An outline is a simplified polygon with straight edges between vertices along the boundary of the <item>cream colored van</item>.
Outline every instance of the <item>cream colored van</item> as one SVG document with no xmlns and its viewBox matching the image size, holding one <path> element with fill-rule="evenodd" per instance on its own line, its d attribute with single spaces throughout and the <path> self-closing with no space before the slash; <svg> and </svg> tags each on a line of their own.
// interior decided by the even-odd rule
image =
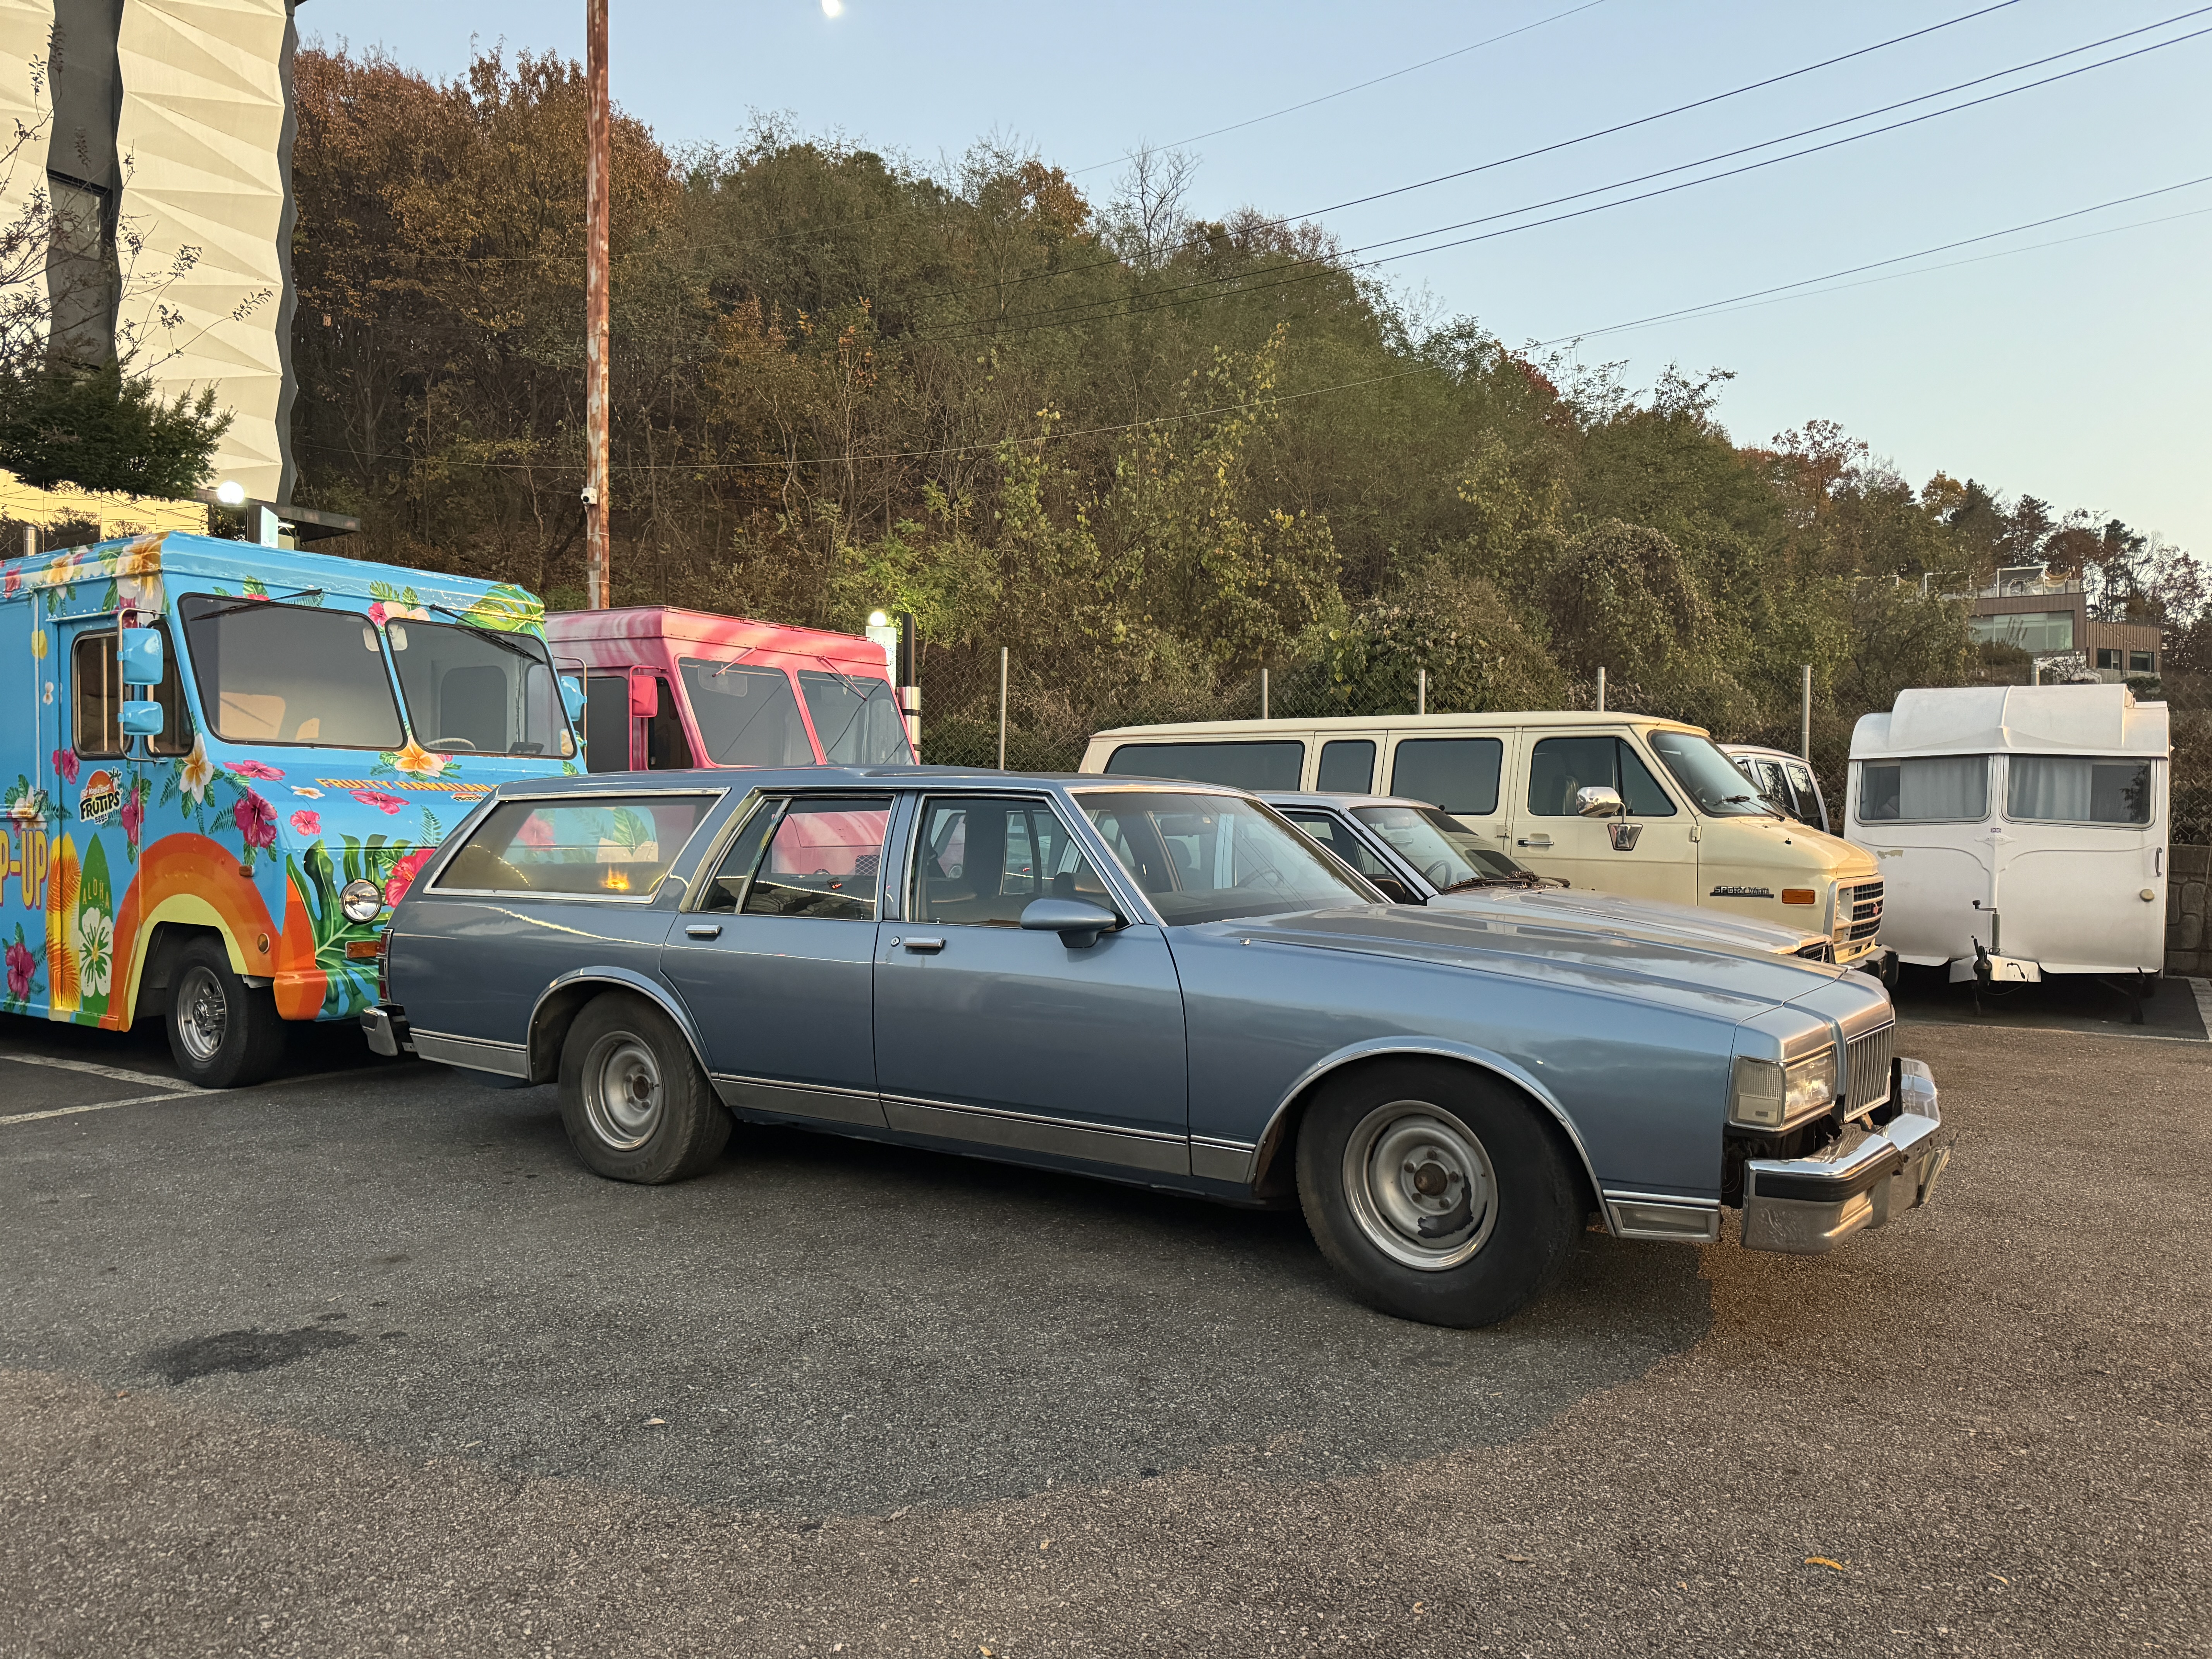
<svg viewBox="0 0 2212 1659">
<path fill-rule="evenodd" d="M 1876 967 L 1883 889 L 1874 858 L 1862 848 L 1776 814 L 1735 763 L 1698 727 L 1627 713 L 1528 713 L 1188 723 L 1105 730 L 1090 739 L 1082 771 L 1206 781 L 1245 788 L 1383 793 L 1433 802 L 1524 864 L 1579 887 L 1710 908 L 1828 933 L 1838 963 Z"/>
</svg>

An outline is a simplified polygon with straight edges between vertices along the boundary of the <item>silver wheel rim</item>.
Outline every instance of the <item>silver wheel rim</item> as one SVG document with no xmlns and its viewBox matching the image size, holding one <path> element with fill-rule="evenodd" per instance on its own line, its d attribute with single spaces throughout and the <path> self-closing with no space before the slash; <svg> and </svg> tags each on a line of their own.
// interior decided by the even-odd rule
<svg viewBox="0 0 2212 1659">
<path fill-rule="evenodd" d="M 1377 1107 L 1357 1125 L 1346 1147 L 1343 1182 L 1354 1218 L 1368 1241 L 1395 1261 L 1421 1271 L 1443 1271 L 1460 1266 L 1480 1252 L 1492 1231 L 1498 1207 L 1495 1171 L 1481 1141 L 1464 1126 L 1428 1103 L 1405 1099 Z"/>
<path fill-rule="evenodd" d="M 596 1136 L 614 1151 L 632 1151 L 644 1145 L 659 1126 L 665 1094 L 659 1061 L 648 1045 L 635 1035 L 617 1032 L 600 1038 L 592 1048 L 583 1069 L 582 1084 L 586 1116 Z"/>
<path fill-rule="evenodd" d="M 193 1062 L 204 1065 L 215 1058 L 222 1048 L 228 1025 L 228 1006 L 223 987 L 212 970 L 202 965 L 188 969 L 174 995 L 174 1018 L 179 1041 Z"/>
</svg>

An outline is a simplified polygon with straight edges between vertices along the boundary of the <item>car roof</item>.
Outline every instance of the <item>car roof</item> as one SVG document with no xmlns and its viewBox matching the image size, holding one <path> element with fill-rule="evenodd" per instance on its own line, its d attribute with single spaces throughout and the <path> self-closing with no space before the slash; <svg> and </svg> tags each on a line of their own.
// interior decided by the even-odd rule
<svg viewBox="0 0 2212 1659">
<path fill-rule="evenodd" d="M 588 774 L 503 781 L 494 793 L 501 798 L 535 797 L 550 794 L 623 795 L 785 789 L 879 791 L 887 787 L 915 787 L 1030 790 L 1073 787 L 1085 791 L 1163 787 L 1226 794 L 1246 793 L 1229 787 L 1166 779 L 1150 779 L 1090 774 L 1000 771 L 995 769 L 934 765 L 909 765 L 869 768 L 844 766 L 751 767 Z"/>
<path fill-rule="evenodd" d="M 1251 792 L 1270 805 L 1346 808 L 1381 805 L 1431 808 L 1434 804 L 1407 797 L 1364 793 L 1308 791 L 1261 790 Z"/>
<path fill-rule="evenodd" d="M 1790 751 L 1763 744 L 1728 743 L 1717 744 L 1724 753 L 1735 757 L 1769 758 L 1790 762 L 1801 765 L 1808 764 L 1802 757 Z"/>
<path fill-rule="evenodd" d="M 1304 734 L 1366 736 L 1383 732 L 1417 735 L 1428 731 L 1448 736 L 1455 728 L 1478 730 L 1537 726 L 1629 726 L 1705 733 L 1705 728 L 1668 717 L 1611 709 L 1316 717 L 1312 719 L 1280 718 L 1170 723 L 1103 728 L 1092 734 L 1091 741 L 1172 741 L 1196 738 L 1227 740 L 1296 737 Z"/>
</svg>

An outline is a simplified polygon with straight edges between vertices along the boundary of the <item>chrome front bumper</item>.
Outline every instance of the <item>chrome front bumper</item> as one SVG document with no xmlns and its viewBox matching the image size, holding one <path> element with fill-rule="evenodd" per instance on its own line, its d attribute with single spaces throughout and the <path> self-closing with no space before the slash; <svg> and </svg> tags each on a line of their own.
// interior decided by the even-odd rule
<svg viewBox="0 0 2212 1659">
<path fill-rule="evenodd" d="M 1895 1213 L 1919 1206 L 1930 1196 L 1950 1157 L 1951 1133 L 1942 1126 L 1933 1075 L 1923 1062 L 1905 1058 L 1898 1060 L 1898 1115 L 1877 1127 L 1838 1141 L 1818 1156 L 1790 1159 L 1753 1159 L 1747 1162 L 1741 1236 L 1744 1248 L 1798 1254 L 1825 1253 L 1854 1233 L 1881 1226 Z"/>
<path fill-rule="evenodd" d="M 403 1010 L 396 1006 L 380 1006 L 363 1011 L 360 1018 L 365 1037 L 373 1052 L 384 1057 L 396 1057 L 402 1054 L 415 1052 L 410 1030 Z"/>
</svg>

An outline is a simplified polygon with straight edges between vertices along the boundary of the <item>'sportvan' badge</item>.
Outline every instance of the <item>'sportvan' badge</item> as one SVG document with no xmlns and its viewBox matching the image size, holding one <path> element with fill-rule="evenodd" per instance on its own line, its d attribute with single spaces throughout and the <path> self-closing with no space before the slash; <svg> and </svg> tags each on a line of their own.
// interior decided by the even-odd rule
<svg viewBox="0 0 2212 1659">
<path fill-rule="evenodd" d="M 118 812 L 124 802 L 122 782 L 118 775 L 104 769 L 94 770 L 86 776 L 80 797 L 78 812 L 80 823 L 96 823 Z"/>
</svg>

